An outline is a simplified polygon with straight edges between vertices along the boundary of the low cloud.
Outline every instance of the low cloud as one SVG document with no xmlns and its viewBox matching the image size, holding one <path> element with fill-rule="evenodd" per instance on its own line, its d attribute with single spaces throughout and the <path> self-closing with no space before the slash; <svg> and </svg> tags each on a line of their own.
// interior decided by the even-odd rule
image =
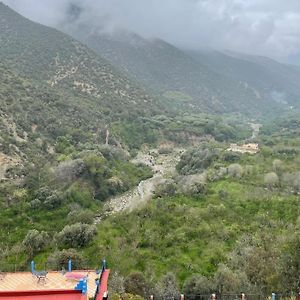
<svg viewBox="0 0 300 300">
<path fill-rule="evenodd" d="M 77 23 L 83 25 L 92 26 L 98 30 L 110 32 L 121 28 L 130 30 L 146 37 L 158 37 L 181 47 L 196 49 L 206 47 L 224 50 L 224 49 L 254 54 L 264 55 L 280 59 L 300 56 L 300 0 L 294 0 L 285 1 L 279 0 L 155 0 L 39 0 L 4 0 L 4 2 L 23 15 L 37 22 L 54 27 L 64 26 L 72 26 Z"/>
</svg>

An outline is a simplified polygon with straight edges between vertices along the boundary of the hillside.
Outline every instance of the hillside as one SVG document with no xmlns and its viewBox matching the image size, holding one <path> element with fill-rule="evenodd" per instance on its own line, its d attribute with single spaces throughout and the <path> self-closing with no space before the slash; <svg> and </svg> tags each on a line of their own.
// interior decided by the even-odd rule
<svg viewBox="0 0 300 300">
<path fill-rule="evenodd" d="M 298 292 L 299 283 L 300 181 L 300 163 L 299 112 L 289 107 L 298 103 L 297 68 L 283 65 L 268 59 L 234 54 L 186 52 L 160 40 L 147 40 L 131 33 L 122 32 L 113 36 L 91 33 L 89 28 L 83 28 L 74 35 L 95 50 L 90 49 L 62 32 L 29 21 L 0 3 L 0 264 L 0 272 L 29 269 L 30 261 L 34 259 L 38 269 L 65 271 L 67 261 L 72 258 L 74 268 L 99 269 L 99 255 L 106 258 L 112 271 L 110 286 L 112 299 L 119 299 L 125 292 L 147 298 L 153 293 L 157 299 L 174 299 L 181 291 L 190 296 L 215 292 L 231 294 L 241 293 L 267 295 L 274 291 L 285 293 Z M 240 153 L 233 149 L 255 147 L 256 151 Z M 125 300 L 143 298 L 125 295 Z M 276 117 L 264 120 L 271 115 Z"/>
<path fill-rule="evenodd" d="M 149 40 L 130 32 L 124 31 L 108 34 L 98 33 L 93 28 L 79 27 L 74 28 L 67 26 L 65 30 L 100 54 L 117 67 L 144 85 L 164 96 L 180 108 L 186 109 L 190 108 L 208 112 L 240 112 L 250 115 L 254 113 L 259 115 L 277 113 L 283 109 L 288 109 L 287 103 L 278 101 L 276 97 L 281 95 L 280 85 L 276 90 L 276 83 L 287 84 L 287 79 L 283 75 L 275 82 L 274 77 L 268 78 L 269 70 L 260 70 L 258 82 L 262 81 L 262 85 L 273 83 L 273 97 L 262 92 L 259 86 L 250 84 L 249 77 L 252 72 L 253 67 L 249 61 L 249 68 L 242 69 L 240 78 L 238 67 L 234 77 L 229 73 L 230 66 L 225 69 L 223 60 L 215 60 L 213 56 L 211 60 L 207 60 L 205 55 L 199 57 L 199 53 L 195 55 L 179 49 L 160 39 Z M 232 58 L 232 65 L 238 64 L 240 60 Z M 296 82 L 299 74 L 292 80 Z M 249 76 L 243 76 L 244 70 Z M 278 74 L 278 68 L 273 71 Z M 294 72 L 287 67 L 291 74 Z M 291 103 L 296 99 L 292 98 Z M 272 71 L 274 66 L 270 66 Z M 290 94 L 286 94 L 287 99 Z"/>
<path fill-rule="evenodd" d="M 0 62 L 0 92 L 1 160 L 3 164 L 1 168 L 1 179 L 7 169 L 16 165 L 21 165 L 34 159 L 45 156 L 54 158 L 57 151 L 56 147 L 58 140 L 66 140 L 65 145 L 68 153 L 77 148 L 93 148 L 98 145 L 106 142 L 107 133 L 110 133 L 109 138 L 110 145 L 122 145 L 126 149 L 132 147 L 123 143 L 121 136 L 116 137 L 111 129 L 111 124 L 143 123 L 140 119 L 151 116 L 158 112 L 164 112 L 163 108 L 156 99 L 148 95 L 145 90 L 119 72 L 104 59 L 100 57 L 92 51 L 70 37 L 56 30 L 32 22 L 19 15 L 4 4 L 0 3 Z M 13 164 L 9 163 L 12 158 Z"/>
<path fill-rule="evenodd" d="M 216 51 L 188 51 L 187 53 L 194 59 L 208 67 L 217 73 L 237 81 L 243 82 L 247 89 L 253 90 L 260 99 L 265 99 L 270 102 L 275 102 L 299 108 L 300 82 L 300 72 L 297 67 L 283 64 L 271 59 L 264 57 L 253 56 L 230 52 L 223 53 Z"/>
<path fill-rule="evenodd" d="M 156 108 L 155 102 L 145 91 L 121 74 L 105 60 L 78 42 L 68 36 L 53 29 L 29 21 L 13 11 L 3 4 L 0 4 L 0 23 L 1 29 L 0 36 L 1 46 L 0 53 L 1 63 L 11 69 L 18 75 L 25 77 L 35 85 L 44 84 L 49 91 L 54 92 L 67 99 L 72 97 L 72 102 L 78 106 L 85 107 L 93 114 L 97 113 L 97 119 L 108 122 L 116 118 L 128 117 L 128 114 L 136 116 L 145 112 L 149 113 Z"/>
</svg>

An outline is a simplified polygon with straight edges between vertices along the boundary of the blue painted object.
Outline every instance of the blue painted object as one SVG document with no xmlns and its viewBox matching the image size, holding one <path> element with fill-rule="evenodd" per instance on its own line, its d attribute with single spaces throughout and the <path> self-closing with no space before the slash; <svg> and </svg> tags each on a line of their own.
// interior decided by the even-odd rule
<svg viewBox="0 0 300 300">
<path fill-rule="evenodd" d="M 31 261 L 31 271 L 34 275 L 35 271 L 35 262 L 33 261 Z"/>
<path fill-rule="evenodd" d="M 276 294 L 274 293 L 272 293 L 272 300 L 276 300 Z"/>
<path fill-rule="evenodd" d="M 87 292 L 87 279 L 85 278 L 83 279 L 81 279 L 78 283 L 75 288 L 75 290 L 81 290 L 82 294 L 86 294 Z"/>
<path fill-rule="evenodd" d="M 68 264 L 68 272 L 72 272 L 72 261 L 73 260 L 69 259 Z"/>
<path fill-rule="evenodd" d="M 107 266 L 106 259 L 103 259 L 102 264 L 102 269 L 103 271 L 106 270 Z"/>
</svg>

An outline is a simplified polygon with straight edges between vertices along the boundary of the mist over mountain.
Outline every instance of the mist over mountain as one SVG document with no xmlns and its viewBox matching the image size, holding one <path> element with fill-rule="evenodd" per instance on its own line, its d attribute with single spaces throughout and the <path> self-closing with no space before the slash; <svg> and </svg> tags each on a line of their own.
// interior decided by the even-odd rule
<svg viewBox="0 0 300 300">
<path fill-rule="evenodd" d="M 234 0 L 219 0 L 215 1 L 195 0 L 161 1 L 157 0 L 149 1 L 130 0 L 125 2 L 121 0 L 104 1 L 80 0 L 47 0 L 43 1 L 27 0 L 5 0 L 11 7 L 32 20 L 54 27 L 61 27 L 61 23 L 74 23 L 71 25 L 86 26 L 102 32 L 112 32 L 116 30 L 123 29 L 135 32 L 144 37 L 159 38 L 177 46 L 196 50 L 207 47 L 219 50 L 229 50 L 251 54 L 269 56 L 284 61 L 293 61 L 294 57 L 299 57 L 300 42 L 299 33 L 300 8 L 298 0 L 292 0 L 285 4 L 280 0 L 248 0 L 244 1 Z"/>
</svg>

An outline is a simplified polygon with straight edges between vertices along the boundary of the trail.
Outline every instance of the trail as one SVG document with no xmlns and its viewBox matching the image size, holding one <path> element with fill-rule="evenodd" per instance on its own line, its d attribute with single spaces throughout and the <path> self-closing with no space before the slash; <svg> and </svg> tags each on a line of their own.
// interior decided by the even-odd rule
<svg viewBox="0 0 300 300">
<path fill-rule="evenodd" d="M 152 168 L 154 175 L 150 178 L 142 181 L 133 189 L 121 195 L 112 198 L 106 202 L 104 208 L 105 212 L 105 216 L 125 211 L 131 211 L 141 206 L 153 197 L 156 187 L 172 176 L 176 171 L 175 167 L 179 160 L 181 155 L 185 151 L 180 148 L 174 148 L 172 152 L 167 154 L 159 154 L 158 149 L 153 149 L 146 152 L 139 152 L 136 158 L 131 161 L 133 163 L 138 164 L 142 163 Z M 103 215 L 97 215 L 93 223 L 97 224 L 101 222 Z"/>
</svg>

